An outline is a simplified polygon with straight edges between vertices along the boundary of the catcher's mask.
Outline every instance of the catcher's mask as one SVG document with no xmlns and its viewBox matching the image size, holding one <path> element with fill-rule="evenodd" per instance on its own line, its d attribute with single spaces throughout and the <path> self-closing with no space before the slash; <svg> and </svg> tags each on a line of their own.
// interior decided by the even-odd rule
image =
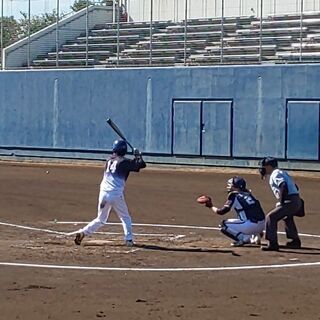
<svg viewBox="0 0 320 320">
<path fill-rule="evenodd" d="M 277 168 L 278 166 L 278 162 L 276 158 L 271 157 L 267 157 L 260 160 L 259 165 L 259 172 L 261 176 L 261 177 L 263 180 L 266 174 L 266 166 L 271 166 L 273 168 Z"/>
<path fill-rule="evenodd" d="M 230 178 L 227 182 L 227 191 L 230 192 L 231 192 L 232 187 L 234 187 L 240 189 L 242 191 L 246 191 L 246 181 L 242 177 L 234 176 L 236 177 Z"/>
</svg>

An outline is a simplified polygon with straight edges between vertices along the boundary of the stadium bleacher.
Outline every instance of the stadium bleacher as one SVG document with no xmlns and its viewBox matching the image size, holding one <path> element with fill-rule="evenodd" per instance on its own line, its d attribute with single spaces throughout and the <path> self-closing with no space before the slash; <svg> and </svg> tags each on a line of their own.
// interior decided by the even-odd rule
<svg viewBox="0 0 320 320">
<path fill-rule="evenodd" d="M 187 36 L 185 40 L 185 20 L 178 23 L 170 21 L 157 21 L 152 24 L 152 48 L 150 44 L 150 22 L 121 22 L 118 35 L 116 23 L 97 24 L 90 32 L 87 46 L 87 37 L 83 35 L 61 46 L 58 55 L 58 62 L 60 67 L 74 67 L 86 65 L 90 67 L 141 66 L 169 66 L 185 64 L 192 65 L 209 65 L 221 63 L 232 64 L 258 63 L 262 62 L 275 63 L 287 63 L 301 61 L 320 62 L 320 12 L 305 13 L 302 20 L 299 14 L 279 15 L 270 15 L 263 18 L 262 23 L 256 16 L 236 17 L 225 17 L 222 23 L 220 18 L 193 19 L 187 20 Z M 45 57 L 39 57 L 33 61 L 33 68 L 51 68 L 56 66 L 57 52 L 49 52 Z M 88 46 L 88 54 L 85 53 Z"/>
</svg>

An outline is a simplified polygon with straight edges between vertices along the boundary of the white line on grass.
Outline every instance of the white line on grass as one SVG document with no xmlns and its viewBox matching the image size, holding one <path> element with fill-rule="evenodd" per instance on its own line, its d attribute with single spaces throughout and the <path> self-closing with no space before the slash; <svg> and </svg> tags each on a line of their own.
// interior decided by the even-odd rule
<svg viewBox="0 0 320 320">
<path fill-rule="evenodd" d="M 210 267 L 197 267 L 175 268 L 145 268 L 123 267 L 103 267 L 91 266 L 61 265 L 36 264 L 28 263 L 20 263 L 4 262 L 0 262 L 0 266 L 21 267 L 33 268 L 56 269 L 70 270 L 111 271 L 118 271 L 127 272 L 131 271 L 142 272 L 188 272 L 192 271 L 194 272 L 217 271 L 233 271 L 246 270 L 269 269 L 282 269 L 286 268 L 309 267 L 320 267 L 320 261 L 317 262 L 302 263 L 282 264 L 256 265 L 234 266 Z"/>
</svg>

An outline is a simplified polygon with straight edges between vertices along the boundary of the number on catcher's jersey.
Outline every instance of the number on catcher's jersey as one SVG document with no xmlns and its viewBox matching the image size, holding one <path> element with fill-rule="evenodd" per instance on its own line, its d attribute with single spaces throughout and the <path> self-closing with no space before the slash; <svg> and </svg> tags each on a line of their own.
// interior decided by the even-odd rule
<svg viewBox="0 0 320 320">
<path fill-rule="evenodd" d="M 248 205 L 252 205 L 255 204 L 255 201 L 251 196 L 247 195 L 249 196 L 245 196 L 244 198 Z"/>
<path fill-rule="evenodd" d="M 109 172 L 114 173 L 116 172 L 117 162 L 118 161 L 113 161 L 109 160 L 108 163 L 107 170 L 108 174 Z"/>
</svg>

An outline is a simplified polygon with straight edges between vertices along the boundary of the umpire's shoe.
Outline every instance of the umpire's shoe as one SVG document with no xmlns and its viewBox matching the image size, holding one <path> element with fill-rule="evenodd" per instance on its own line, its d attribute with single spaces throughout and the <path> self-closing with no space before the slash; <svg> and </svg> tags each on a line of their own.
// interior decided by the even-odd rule
<svg viewBox="0 0 320 320">
<path fill-rule="evenodd" d="M 75 238 L 74 241 L 76 245 L 81 245 L 81 243 L 83 239 L 85 236 L 84 232 L 81 232 L 77 233 Z"/>
<path fill-rule="evenodd" d="M 301 247 L 301 241 L 298 237 L 298 239 L 293 239 L 293 240 L 286 243 L 286 247 L 288 248 L 295 249 L 300 249 Z"/>
<path fill-rule="evenodd" d="M 261 247 L 261 250 L 264 251 L 279 251 L 279 247 L 278 243 L 269 243 L 269 245 L 265 247 Z"/>
</svg>

